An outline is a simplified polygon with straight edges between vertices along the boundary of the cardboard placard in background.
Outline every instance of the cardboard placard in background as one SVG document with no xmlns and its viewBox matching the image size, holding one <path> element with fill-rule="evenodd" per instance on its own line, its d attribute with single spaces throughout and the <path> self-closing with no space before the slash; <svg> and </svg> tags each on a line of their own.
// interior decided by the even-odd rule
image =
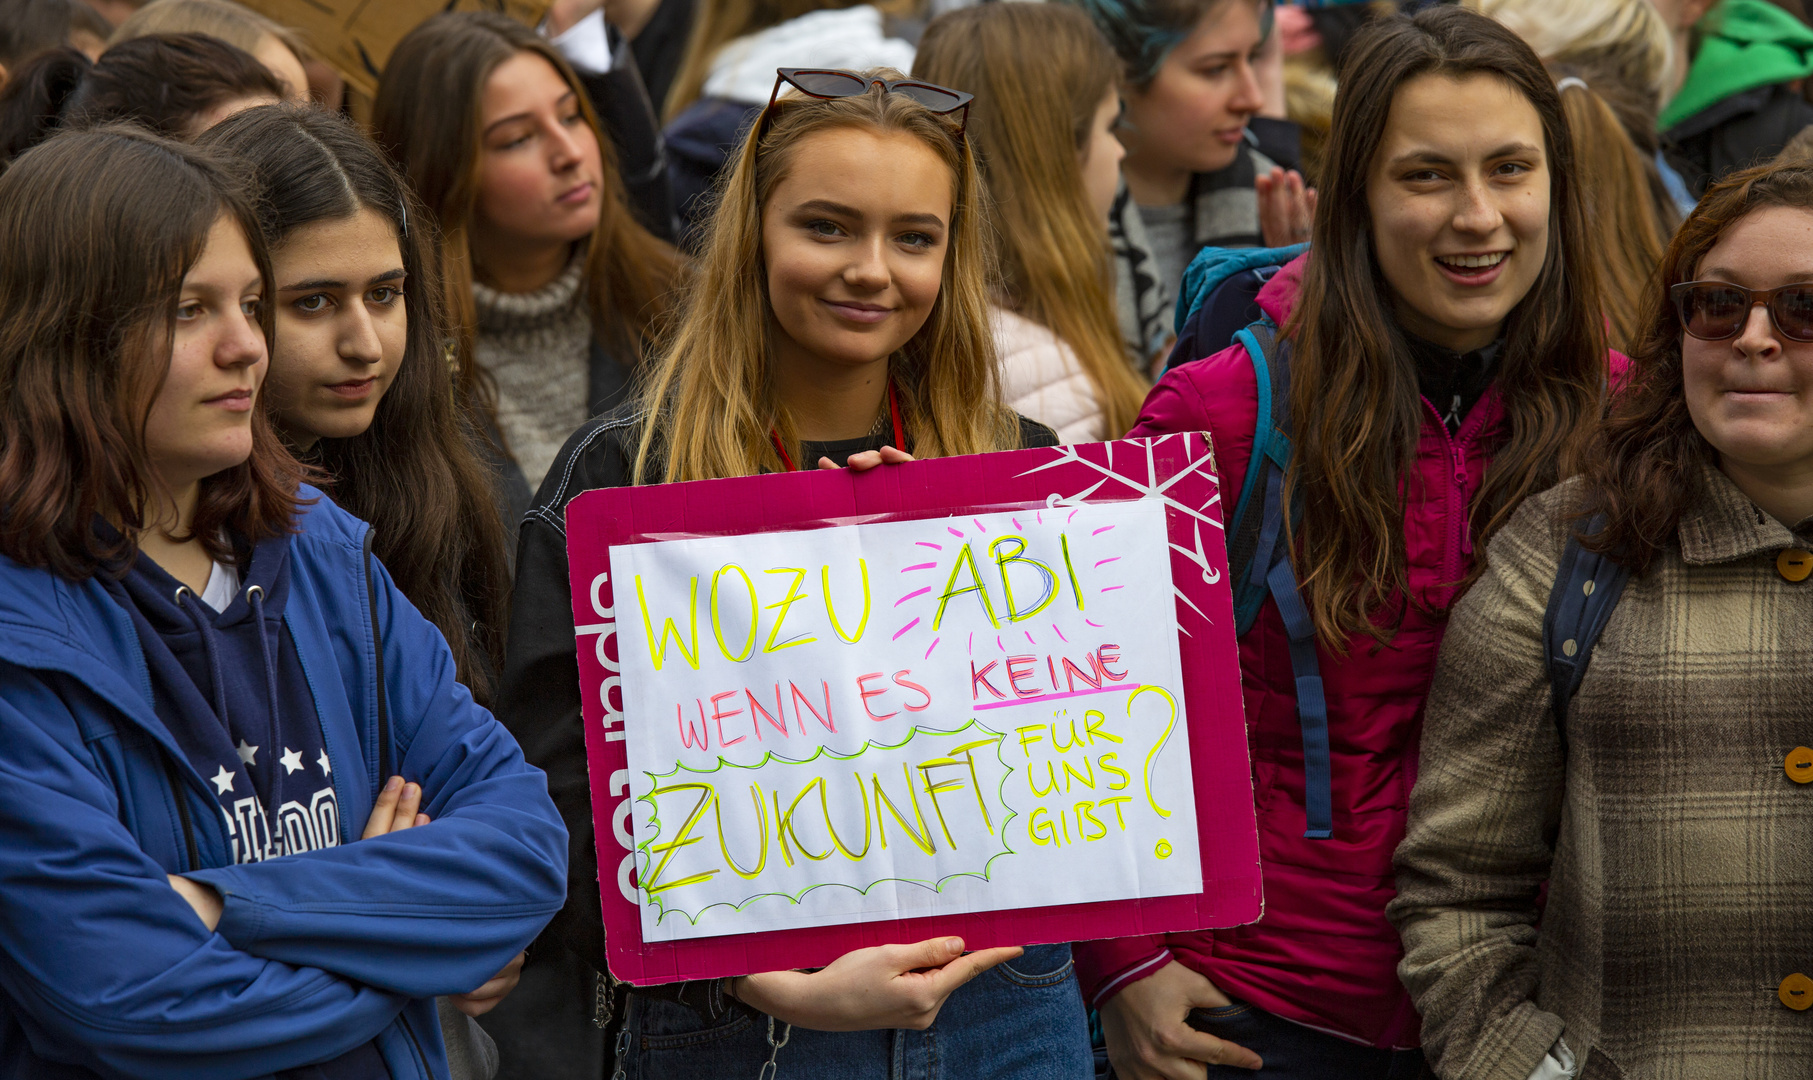
<svg viewBox="0 0 1813 1080">
<path fill-rule="evenodd" d="M 430 17 L 445 11 L 485 10 L 501 13 L 532 27 L 539 24 L 553 0 L 341 0 L 239 0 L 248 7 L 300 33 L 321 59 L 333 66 L 352 88 L 368 98 L 375 95 L 379 76 L 398 40 Z"/>
</svg>

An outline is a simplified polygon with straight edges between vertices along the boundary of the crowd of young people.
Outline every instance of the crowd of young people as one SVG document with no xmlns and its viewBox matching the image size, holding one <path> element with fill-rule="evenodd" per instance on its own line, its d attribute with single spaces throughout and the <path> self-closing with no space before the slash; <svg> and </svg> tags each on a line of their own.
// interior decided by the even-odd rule
<svg viewBox="0 0 1813 1080">
<path fill-rule="evenodd" d="M 0 0 L 0 813 L 0 1074 L 24 1077 L 1006 1077 L 1563 1078 L 1804 1075 L 1813 1065 L 1813 974 L 1799 935 L 1813 909 L 1808 704 L 1813 698 L 1813 170 L 1802 150 L 1813 30 L 1765 0 L 1467 0 L 1364 15 L 1251 0 L 1084 0 L 926 7 L 897 3 L 558 0 L 540 28 L 478 11 L 435 15 L 401 37 L 362 103 L 294 31 L 229 1 Z M 1228 537 L 1265 906 L 1256 923 L 1224 929 L 967 951 L 958 937 L 858 948 L 820 969 L 631 988 L 608 974 L 569 591 L 565 508 L 583 491 L 812 469 L 887 470 L 920 459 L 1199 430 L 1212 437 Z M 1293 104 L 1321 79 L 1335 86 L 1325 118 Z"/>
</svg>

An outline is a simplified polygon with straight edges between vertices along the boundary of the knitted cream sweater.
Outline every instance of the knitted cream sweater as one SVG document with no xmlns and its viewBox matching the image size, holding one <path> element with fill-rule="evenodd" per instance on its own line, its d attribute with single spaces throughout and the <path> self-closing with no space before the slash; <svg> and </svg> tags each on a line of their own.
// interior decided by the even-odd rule
<svg viewBox="0 0 1813 1080">
<path fill-rule="evenodd" d="M 478 326 L 476 360 L 494 378 L 498 392 L 497 411 L 500 429 L 531 490 L 536 489 L 569 434 L 588 418 L 589 360 L 593 331 L 582 289 L 583 257 L 579 254 L 552 283 L 532 293 L 507 294 L 476 282 L 473 287 Z"/>
</svg>

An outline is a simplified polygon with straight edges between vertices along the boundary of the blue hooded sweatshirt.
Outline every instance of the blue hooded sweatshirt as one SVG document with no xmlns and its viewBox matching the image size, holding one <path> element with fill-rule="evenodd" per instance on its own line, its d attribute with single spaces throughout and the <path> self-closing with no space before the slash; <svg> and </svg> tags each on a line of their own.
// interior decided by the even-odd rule
<svg viewBox="0 0 1813 1080">
<path fill-rule="evenodd" d="M 514 739 L 458 685 L 448 646 L 369 554 L 368 527 L 306 487 L 296 533 L 279 541 L 288 580 L 273 644 L 290 646 L 307 700 L 288 712 L 279 742 L 312 718 L 328 763 L 319 773 L 333 789 L 335 844 L 244 862 L 243 833 L 184 738 L 160 714 L 160 693 L 134 618 L 100 579 L 73 583 L 0 557 L 0 1077 L 260 1078 L 374 1049 L 396 1080 L 446 1080 L 447 1068 L 432 997 L 476 989 L 531 940 L 564 900 L 567 842 L 541 773 L 524 762 Z M 359 840 L 385 768 L 422 784 L 430 826 Z M 225 901 L 220 924 L 211 934 L 165 879 L 169 873 L 209 883 Z M 275 653 L 271 667 L 239 665 L 221 684 L 268 695 L 285 665 Z M 243 776 L 262 802 L 284 786 L 260 788 L 252 778 L 267 764 L 301 778 L 262 748 Z M 201 717 L 171 714 L 168 699 L 162 711 L 180 728 L 199 729 Z M 244 588 L 219 623 L 243 618 Z M 254 556 L 248 586 L 274 563 Z"/>
</svg>

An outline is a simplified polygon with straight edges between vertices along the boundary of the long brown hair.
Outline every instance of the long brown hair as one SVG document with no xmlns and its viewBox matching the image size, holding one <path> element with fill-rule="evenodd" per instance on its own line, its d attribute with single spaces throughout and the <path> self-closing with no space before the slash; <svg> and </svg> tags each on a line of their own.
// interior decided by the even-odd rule
<svg viewBox="0 0 1813 1080">
<path fill-rule="evenodd" d="M 1652 276 L 1666 248 L 1668 233 L 1651 198 L 1644 159 L 1627 135 L 1615 111 L 1580 69 L 1560 64 L 1552 68 L 1572 139 L 1577 183 L 1587 207 L 1586 224 L 1592 234 L 1588 247 L 1599 260 L 1610 345 L 1621 350 L 1631 348 L 1641 333 L 1641 309 Z"/>
<path fill-rule="evenodd" d="M 1295 446 L 1286 491 L 1301 503 L 1301 524 L 1292 530 L 1297 572 L 1323 644 L 1341 650 L 1354 633 L 1385 640 L 1391 631 L 1375 617 L 1409 600 L 1404 516 L 1406 479 L 1414 463 L 1424 412 L 1413 362 L 1392 312 L 1390 292 L 1372 253 L 1368 178 L 1397 90 L 1414 77 L 1490 74 L 1523 94 L 1541 118 L 1551 181 L 1548 254 L 1536 282 L 1508 317 L 1496 386 L 1506 417 L 1489 437 L 1493 460 L 1470 509 L 1468 526 L 1481 541 L 1498 529 L 1523 499 L 1575 471 L 1603 401 L 1607 367 L 1598 282 L 1567 123 L 1552 80 L 1528 46 L 1496 22 L 1460 8 L 1442 7 L 1380 20 L 1355 39 L 1342 71 L 1304 285 L 1284 331 L 1293 343 L 1291 410 Z"/>
<path fill-rule="evenodd" d="M 269 260 L 256 219 L 229 162 L 129 125 L 58 135 L 19 158 L 0 180 L 0 365 L 0 553 L 27 567 L 46 567 L 66 579 L 81 580 L 132 557 L 148 526 L 147 510 L 168 494 L 154 472 L 144 438 L 149 414 L 167 374 L 182 280 L 202 255 L 213 225 L 224 216 L 241 227 L 269 293 Z M 189 533 L 215 561 L 233 562 L 232 536 L 255 542 L 286 533 L 295 518 L 300 471 L 261 412 L 254 410 L 250 458 L 203 480 Z M 93 526 L 102 513 L 119 526 L 120 540 L 108 541 Z M 260 318 L 269 348 L 272 321 L 267 306 Z"/>
<path fill-rule="evenodd" d="M 533 30 L 507 17 L 485 12 L 459 12 L 435 16 L 403 37 L 389 58 L 373 106 L 372 122 L 377 141 L 389 151 L 438 223 L 442 239 L 445 304 L 452 323 L 462 402 L 488 401 L 488 389 L 474 359 L 476 317 L 469 232 L 477 204 L 482 138 L 480 119 L 483 89 L 496 68 L 522 51 L 545 58 L 570 87 L 597 142 L 605 166 L 599 223 L 589 242 L 584 281 L 595 331 L 630 357 L 639 358 L 653 327 L 665 315 L 682 268 L 678 253 L 641 226 L 630 211 L 608 138 L 604 135 L 585 88 L 565 59 Z"/>
<path fill-rule="evenodd" d="M 1630 377 L 1619 395 L 1585 474 L 1585 513 L 1606 513 L 1607 527 L 1586 541 L 1587 547 L 1607 553 L 1639 575 L 1647 571 L 1657 554 L 1673 541 L 1685 510 L 1701 497 L 1701 466 L 1716 463 L 1717 453 L 1695 426 L 1685 400 L 1682 348 L 1683 327 L 1668 291 L 1676 284 L 1695 279 L 1701 261 L 1731 227 L 1757 210 L 1780 206 L 1813 212 L 1813 163 L 1791 161 L 1768 164 L 1731 174 L 1707 190 L 1670 244 L 1645 298 L 1643 334 L 1633 353 Z"/>
<path fill-rule="evenodd" d="M 1117 438 L 1133 426 L 1147 390 L 1122 345 L 1113 299 L 1112 256 L 1105 218 L 1095 212 L 1084 186 L 1080 156 L 1091 134 L 1096 109 L 1118 81 L 1118 60 L 1090 19 L 1077 9 L 1053 4 L 998 3 L 952 11 L 931 22 L 921 40 L 914 67 L 916 77 L 975 93 L 968 126 L 994 206 L 995 244 L 1005 305 L 1046 327 L 1073 351 L 1095 388 L 1103 413 L 1102 438 Z"/>
<path fill-rule="evenodd" d="M 370 211 L 388 223 L 398 242 L 405 272 L 402 288 L 407 327 L 404 355 L 367 429 L 356 437 L 319 440 L 312 456 L 336 502 L 374 527 L 373 548 L 411 602 L 439 629 L 452 650 L 461 680 L 484 705 L 502 663 L 509 583 L 508 553 L 488 471 L 481 462 L 478 418 L 456 407 L 443 358 L 445 326 L 434 256 L 434 224 L 381 151 L 344 117 L 309 107 L 276 104 L 240 112 L 205 133 L 198 145 L 221 147 L 235 154 L 250 174 L 266 239 L 279 246 L 298 228 Z"/>
<path fill-rule="evenodd" d="M 771 312 L 762 239 L 762 210 L 786 173 L 798 144 L 811 135 L 843 129 L 907 133 L 936 152 L 953 177 L 953 209 L 940 293 L 923 328 L 887 361 L 915 456 L 947 456 L 1013 448 L 1019 439 L 1015 415 L 1001 403 L 996 355 L 988 314 L 993 255 L 983 235 L 986 195 L 969 145 L 952 118 L 936 114 L 902 94 L 883 93 L 873 85 L 867 94 L 825 101 L 785 97 L 766 127 L 758 123 L 746 136 L 708 227 L 696 286 L 643 393 L 645 421 L 633 471 L 636 483 L 743 476 L 786 468 L 768 434 L 776 431 L 794 461 L 801 460 L 798 439 L 786 408 L 776 397 L 769 369 Z M 870 78 L 897 79 L 900 73 L 877 68 Z"/>
</svg>

